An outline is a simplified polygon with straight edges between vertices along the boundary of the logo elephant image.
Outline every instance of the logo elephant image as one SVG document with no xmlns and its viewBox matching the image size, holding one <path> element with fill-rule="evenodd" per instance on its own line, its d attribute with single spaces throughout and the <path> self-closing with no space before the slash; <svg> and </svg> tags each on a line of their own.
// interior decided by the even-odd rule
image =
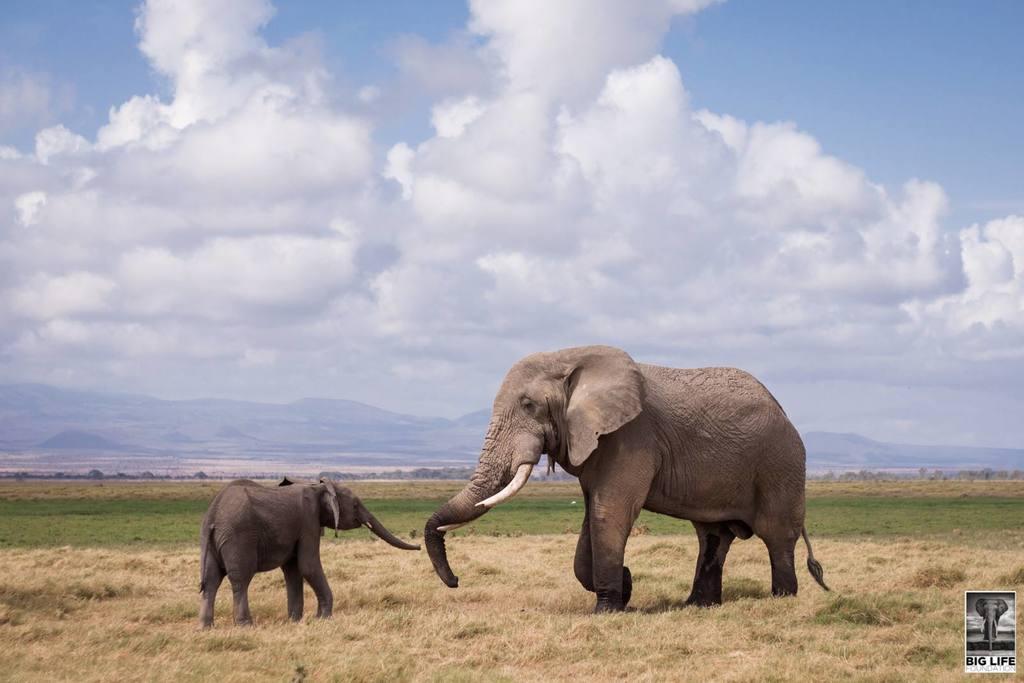
<svg viewBox="0 0 1024 683">
<path fill-rule="evenodd" d="M 976 601 L 975 608 L 976 612 L 983 618 L 983 637 L 989 644 L 991 650 L 993 640 L 998 640 L 998 627 L 1000 618 L 1007 612 L 1009 608 L 1007 603 L 1004 599 L 986 598 L 981 598 Z"/>
</svg>

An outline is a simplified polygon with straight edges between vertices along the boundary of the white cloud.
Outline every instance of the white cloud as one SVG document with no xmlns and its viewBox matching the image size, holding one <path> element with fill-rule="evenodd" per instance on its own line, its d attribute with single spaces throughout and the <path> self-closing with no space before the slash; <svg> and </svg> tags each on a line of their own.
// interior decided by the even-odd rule
<svg viewBox="0 0 1024 683">
<path fill-rule="evenodd" d="M 89 151 L 91 145 L 85 138 L 70 131 L 62 125 L 58 125 L 40 131 L 36 136 L 35 145 L 35 156 L 43 164 L 48 164 L 52 157 L 63 156 L 80 156 Z"/>
<path fill-rule="evenodd" d="M 78 314 L 99 312 L 107 309 L 107 297 L 115 287 L 115 283 L 107 278 L 91 273 L 78 271 L 58 276 L 36 275 L 10 295 L 13 310 L 25 316 L 42 320 L 47 320 Z"/>
<path fill-rule="evenodd" d="M 476 96 L 471 95 L 457 100 L 447 100 L 435 105 L 432 111 L 431 122 L 438 136 L 448 138 L 457 137 L 462 134 L 466 127 L 481 116 L 485 110 Z"/>
<path fill-rule="evenodd" d="M 595 3 L 588 0 L 568 0 L 552 3 L 535 0 L 471 0 L 472 17 L 469 27 L 476 33 L 487 38 L 487 49 L 493 52 L 500 64 L 502 73 L 510 91 L 531 90 L 572 103 L 595 95 L 611 70 L 645 62 L 656 50 L 674 15 L 693 14 L 716 0 L 677 2 L 660 0 L 638 3 L 606 2 Z"/>
<path fill-rule="evenodd" d="M 959 236 L 966 287 L 950 295 L 931 300 L 915 300 L 903 306 L 923 328 L 933 335 L 946 340 L 951 355 L 978 360 L 1010 361 L 1024 359 L 1024 267 L 1024 216 L 1010 216 L 980 225 L 973 225 L 961 231 Z"/>
<path fill-rule="evenodd" d="M 694 106 L 678 65 L 656 51 L 674 16 L 695 13 L 709 2 L 472 2 L 468 30 L 437 46 L 412 36 L 395 43 L 400 85 L 413 82 L 433 99 L 428 140 L 384 141 L 368 117 L 396 104 L 395 89 L 383 82 L 342 93 L 314 49 L 297 42 L 270 46 L 259 32 L 274 14 L 265 0 L 214 3 L 150 0 L 137 17 L 140 49 L 170 88 L 167 98 L 142 93 L 111 107 L 109 121 L 91 141 L 59 125 L 38 132 L 34 156 L 0 150 L 0 232 L 0 374 L 92 384 L 122 377 L 126 388 L 193 394 L 345 395 L 421 412 L 451 412 L 483 406 L 508 363 L 527 351 L 590 342 L 619 344 L 645 360 L 681 365 L 735 363 L 763 374 L 819 427 L 829 425 L 820 408 L 840 386 L 848 415 L 908 440 L 988 439 L 975 425 L 979 411 L 932 411 L 913 399 L 969 385 L 972 405 L 1023 379 L 1024 219 L 1012 217 L 962 229 L 945 224 L 948 198 L 939 185 L 914 178 L 895 188 L 872 181 L 866 171 L 832 155 L 794 122 L 749 122 Z M 913 389 L 899 402 L 878 400 L 894 383 Z M 1006 443 L 1024 434 L 994 420 Z M 876 412 L 856 413 L 859 396 Z M 350 101 L 363 116 L 338 107 Z"/>
<path fill-rule="evenodd" d="M 411 164 L 415 155 L 414 151 L 406 143 L 398 143 L 387 152 L 387 164 L 383 172 L 384 177 L 398 182 L 402 188 L 402 198 L 408 200 L 412 195 L 412 185 Z"/>
<path fill-rule="evenodd" d="M 352 276 L 354 245 L 344 237 L 314 238 L 294 236 L 263 236 L 246 238 L 217 238 L 186 255 L 173 254 L 169 249 L 148 247 L 130 251 L 121 258 L 117 271 L 118 279 L 132 294 L 132 298 L 123 302 L 124 309 L 143 315 L 192 317 L 201 316 L 244 322 L 256 309 L 265 308 L 287 316 L 290 308 L 299 313 L 318 309 L 344 286 Z"/>
<path fill-rule="evenodd" d="M 22 226 L 30 226 L 35 223 L 40 210 L 45 206 L 47 199 L 46 193 L 42 191 L 35 191 L 22 194 L 15 199 L 14 204 L 17 213 L 18 219 Z"/>
</svg>

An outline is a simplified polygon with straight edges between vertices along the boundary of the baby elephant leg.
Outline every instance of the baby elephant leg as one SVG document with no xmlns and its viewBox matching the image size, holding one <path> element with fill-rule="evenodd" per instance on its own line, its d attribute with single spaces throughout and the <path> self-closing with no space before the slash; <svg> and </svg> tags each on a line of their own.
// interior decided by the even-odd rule
<svg viewBox="0 0 1024 683">
<path fill-rule="evenodd" d="M 303 579 L 296 560 L 292 560 L 282 566 L 287 592 L 287 606 L 289 618 L 293 621 L 300 621 L 303 615 L 304 607 L 303 584 Z"/>
<path fill-rule="evenodd" d="M 253 577 L 252 573 L 241 574 L 235 573 L 229 573 L 228 577 L 231 584 L 233 596 L 233 608 L 234 624 L 241 626 L 251 626 L 253 622 L 248 601 L 248 589 Z"/>
<path fill-rule="evenodd" d="M 216 596 L 224 577 L 224 573 L 211 558 L 206 558 L 206 565 L 203 569 L 201 584 L 201 601 L 199 618 L 201 627 L 208 628 L 213 625 Z"/>
<path fill-rule="evenodd" d="M 310 585 L 316 595 L 318 603 L 317 617 L 324 618 L 331 618 L 333 611 L 333 595 L 328 583 L 321 564 L 318 557 L 313 560 L 305 562 L 300 561 L 300 570 L 303 577 Z"/>
</svg>

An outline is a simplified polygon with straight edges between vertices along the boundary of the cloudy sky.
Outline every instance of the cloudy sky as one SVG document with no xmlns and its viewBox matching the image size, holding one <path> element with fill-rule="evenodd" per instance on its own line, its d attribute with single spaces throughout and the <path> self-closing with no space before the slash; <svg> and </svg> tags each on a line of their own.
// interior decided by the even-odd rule
<svg viewBox="0 0 1024 683">
<path fill-rule="evenodd" d="M 146 393 L 169 398 L 214 396 L 283 402 L 306 396 L 343 397 L 419 414 L 451 416 L 488 406 L 506 368 L 527 352 L 590 343 L 619 345 L 643 361 L 681 366 L 734 365 L 751 370 L 770 386 L 802 430 L 855 431 L 878 439 L 1024 447 L 1024 135 L 1024 63 L 1016 31 L 1024 22 L 1024 5 L 1014 2 L 713 3 L 708 0 L 629 2 L 498 0 L 463 3 L 271 3 L 265 0 L 76 3 L 8 2 L 0 34 L 0 381 Z"/>
</svg>

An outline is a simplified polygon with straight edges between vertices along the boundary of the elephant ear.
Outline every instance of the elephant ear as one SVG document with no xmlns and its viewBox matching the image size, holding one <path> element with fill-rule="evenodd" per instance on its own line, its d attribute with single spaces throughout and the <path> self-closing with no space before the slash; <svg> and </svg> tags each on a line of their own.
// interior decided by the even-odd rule
<svg viewBox="0 0 1024 683">
<path fill-rule="evenodd" d="M 1002 616 L 1008 609 L 1008 605 L 1005 600 L 999 598 L 998 603 L 997 612 L 997 620 L 1002 617 Z"/>
<path fill-rule="evenodd" d="M 321 478 L 320 482 L 323 486 L 323 490 L 321 494 L 321 501 L 332 511 L 334 522 L 334 527 L 336 530 L 340 522 L 340 510 L 336 491 L 333 482 L 328 478 Z"/>
<path fill-rule="evenodd" d="M 637 417 L 642 409 L 644 382 L 638 366 L 629 355 L 620 349 L 604 346 L 594 346 L 567 350 L 566 354 L 570 367 L 566 377 L 566 415 L 569 462 L 576 467 L 585 462 L 597 446 L 600 436 L 613 432 Z"/>
</svg>

